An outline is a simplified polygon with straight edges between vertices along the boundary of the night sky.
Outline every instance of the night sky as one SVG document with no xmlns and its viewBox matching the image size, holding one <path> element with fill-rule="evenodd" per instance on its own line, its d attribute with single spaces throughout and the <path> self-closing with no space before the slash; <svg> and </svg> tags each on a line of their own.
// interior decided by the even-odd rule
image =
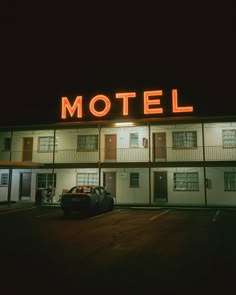
<svg viewBox="0 0 236 295">
<path fill-rule="evenodd" d="M 137 92 L 137 97 L 130 107 L 133 113 L 137 112 L 137 117 L 142 109 L 142 93 L 146 90 L 163 90 L 162 102 L 165 109 L 163 116 L 168 116 L 170 109 L 168 105 L 172 89 L 178 88 L 179 102 L 183 105 L 194 105 L 194 116 L 215 116 L 235 115 L 234 105 L 235 97 L 235 71 L 236 67 L 235 56 L 235 10 L 231 1 L 220 4 L 214 3 L 210 4 L 176 1 L 172 3 L 155 1 L 152 5 L 145 2 L 131 6 L 124 2 L 113 2 L 108 6 L 102 3 L 85 5 L 56 4 L 52 5 L 34 4 L 24 7 L 22 3 L 18 7 L 3 1 L 0 6 L 1 60 L 1 95 L 0 126 L 30 124 L 44 124 L 60 122 L 61 97 L 66 96 L 73 101 L 78 94 L 87 102 L 96 94 L 105 94 L 114 102 L 116 92 Z M 109 118 L 115 117 L 115 110 L 112 110 Z"/>
</svg>

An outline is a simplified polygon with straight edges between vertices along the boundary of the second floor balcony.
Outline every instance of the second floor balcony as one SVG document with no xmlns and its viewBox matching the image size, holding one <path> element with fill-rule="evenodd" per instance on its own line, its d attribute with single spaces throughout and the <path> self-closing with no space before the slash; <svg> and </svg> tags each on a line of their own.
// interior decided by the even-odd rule
<svg viewBox="0 0 236 295">
<path fill-rule="evenodd" d="M 86 163 L 109 162 L 115 162 L 119 163 L 126 162 L 175 162 L 194 161 L 236 161 L 236 148 L 224 148 L 221 146 L 207 146 L 203 147 L 179 149 L 175 149 L 171 147 L 162 147 L 157 149 L 151 148 L 123 148 L 109 149 L 101 148 L 100 150 L 92 151 L 79 151 L 76 149 L 59 149 L 53 152 L 39 152 L 36 150 L 29 150 L 25 151 L 21 150 L 4 151 L 0 152 L 0 162 L 29 162 L 45 164 L 48 163 Z"/>
</svg>

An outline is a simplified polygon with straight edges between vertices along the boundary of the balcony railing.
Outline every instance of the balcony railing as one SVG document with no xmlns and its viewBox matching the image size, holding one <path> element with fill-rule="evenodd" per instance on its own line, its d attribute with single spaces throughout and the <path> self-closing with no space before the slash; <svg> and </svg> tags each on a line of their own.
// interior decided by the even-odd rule
<svg viewBox="0 0 236 295">
<path fill-rule="evenodd" d="M 24 160 L 24 153 L 22 150 L 9 152 L 0 152 L 0 162 L 23 162 L 46 163 L 85 163 L 110 162 L 168 162 L 199 161 L 222 161 L 236 161 L 236 148 L 224 148 L 221 146 L 207 146 L 205 147 L 200 147 L 189 149 L 174 149 L 171 147 L 163 147 L 158 149 L 138 148 L 129 148 L 105 149 L 98 151 L 80 152 L 75 149 L 71 149 L 57 150 L 53 155 L 53 152 L 49 153 L 40 153 L 37 151 L 27 151 L 27 158 Z"/>
</svg>

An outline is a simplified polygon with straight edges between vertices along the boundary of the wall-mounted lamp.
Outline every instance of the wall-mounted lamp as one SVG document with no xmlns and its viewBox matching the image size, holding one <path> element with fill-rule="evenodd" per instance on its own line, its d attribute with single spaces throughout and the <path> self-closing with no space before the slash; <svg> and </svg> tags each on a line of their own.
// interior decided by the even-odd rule
<svg viewBox="0 0 236 295">
<path fill-rule="evenodd" d="M 121 122 L 113 124 L 117 127 L 132 126 L 134 126 L 134 123 L 132 122 Z"/>
</svg>

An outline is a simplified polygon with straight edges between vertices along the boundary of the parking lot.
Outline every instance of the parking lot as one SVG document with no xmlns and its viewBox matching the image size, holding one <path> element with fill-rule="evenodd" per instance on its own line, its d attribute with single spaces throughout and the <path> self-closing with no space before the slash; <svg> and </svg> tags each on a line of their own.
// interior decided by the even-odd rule
<svg viewBox="0 0 236 295">
<path fill-rule="evenodd" d="M 34 287 L 34 294 L 48 294 L 54 292 L 63 294 L 76 288 L 85 291 L 100 291 L 104 293 L 125 293 L 140 294 L 149 293 L 153 290 L 162 294 L 172 294 L 176 292 L 183 294 L 220 294 L 230 292 L 234 286 L 234 268 L 236 260 L 236 211 L 233 209 L 175 208 L 116 208 L 111 212 L 86 218 L 77 214 L 66 219 L 59 207 L 43 207 L 28 206 L 24 207 L 5 208 L 0 207 L 1 237 L 0 249 L 3 254 L 1 259 L 2 271 L 1 276 L 4 280 L 8 290 L 14 293 L 16 289 L 28 294 Z M 9 284 L 13 279 L 17 284 Z"/>
</svg>

